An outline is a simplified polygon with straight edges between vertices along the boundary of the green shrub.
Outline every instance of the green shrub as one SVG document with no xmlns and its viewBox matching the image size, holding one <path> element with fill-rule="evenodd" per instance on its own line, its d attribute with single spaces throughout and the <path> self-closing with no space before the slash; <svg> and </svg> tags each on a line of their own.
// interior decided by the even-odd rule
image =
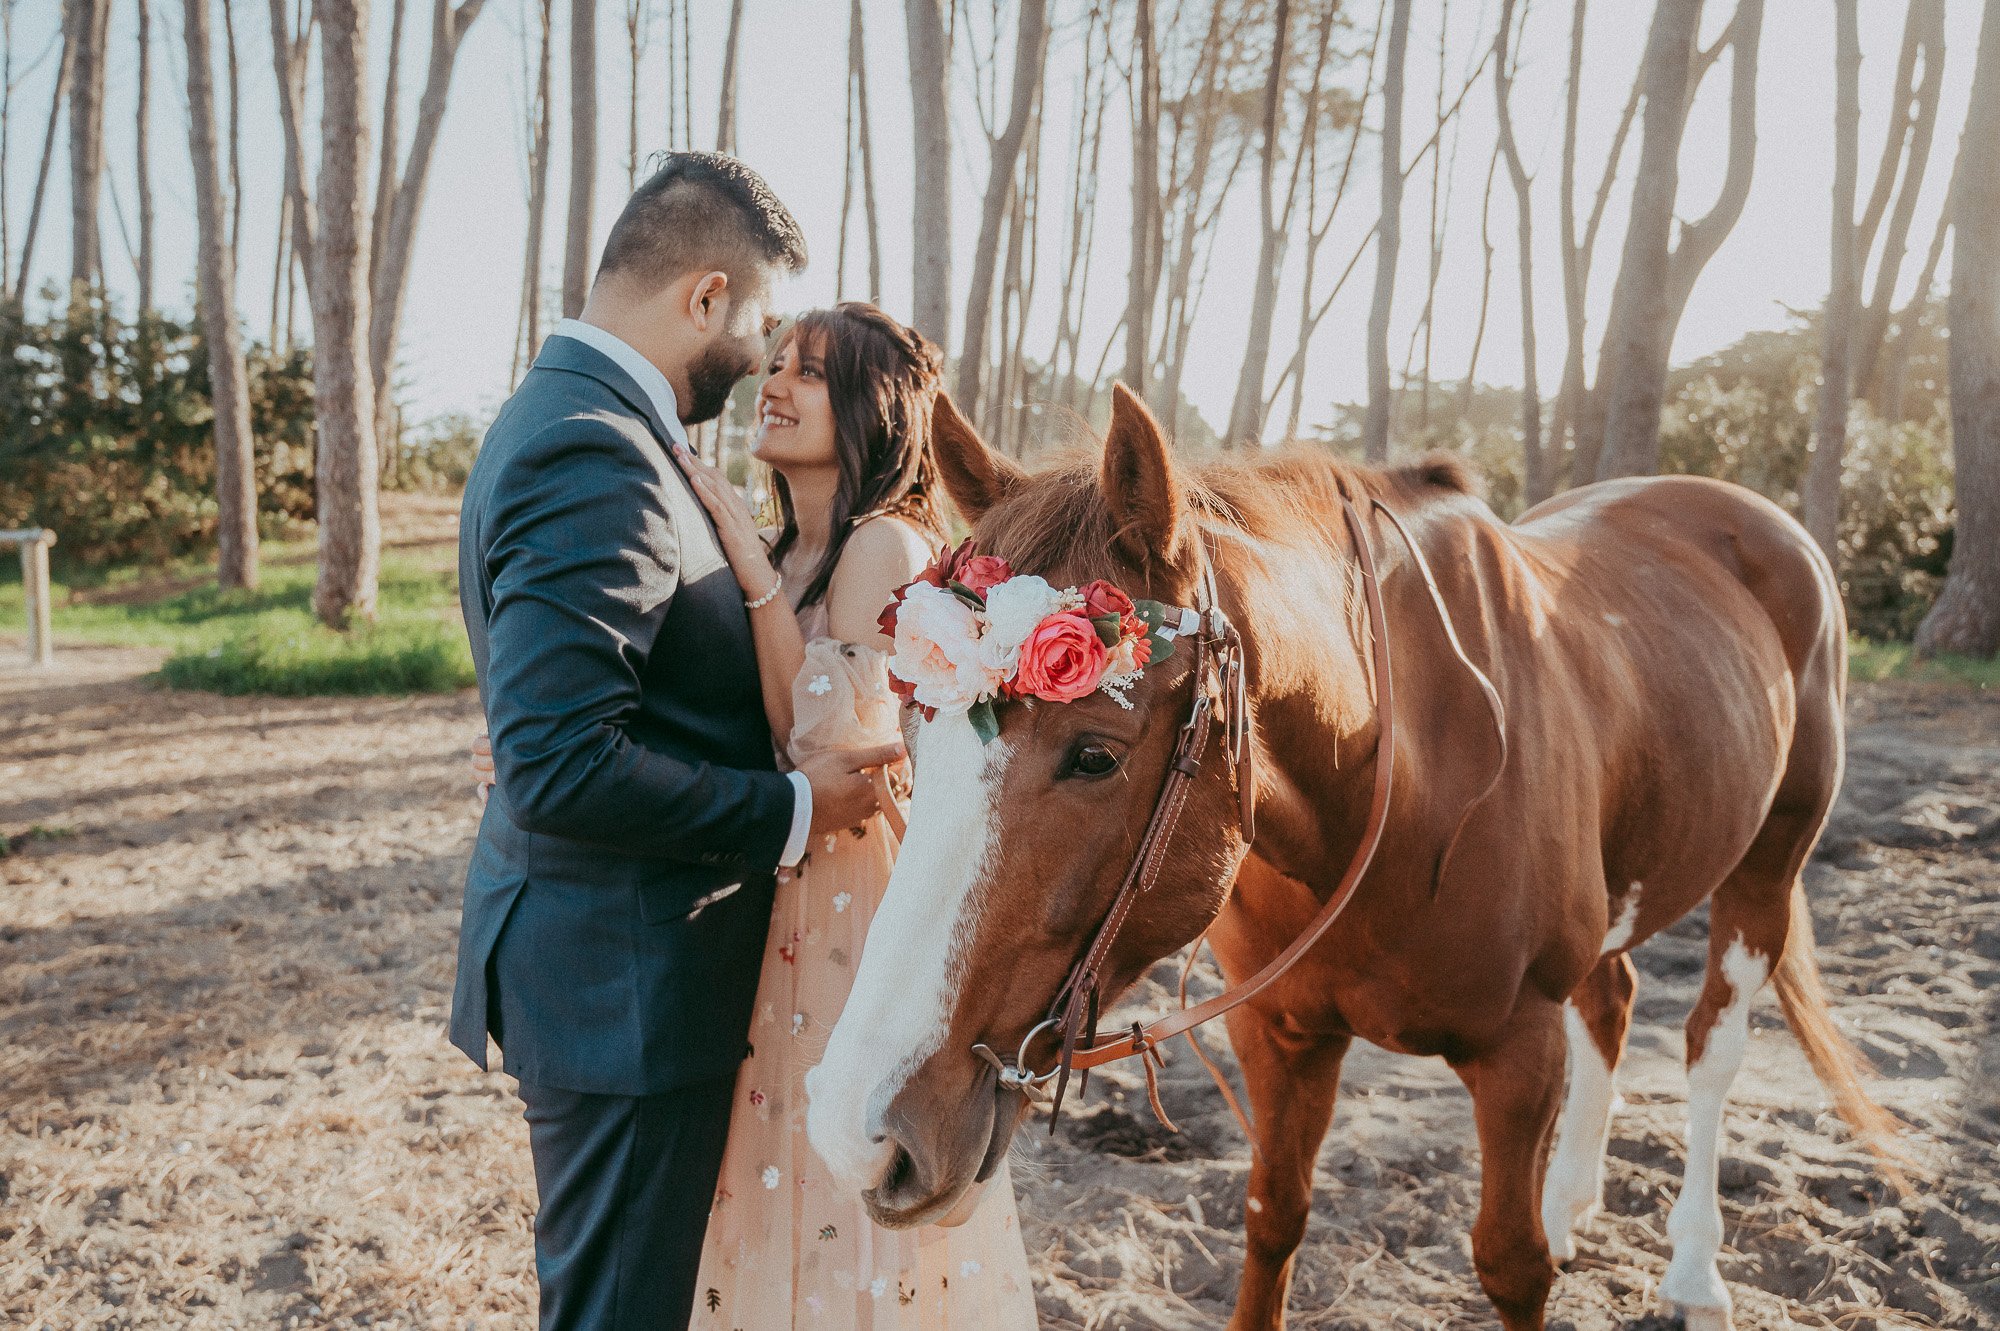
<svg viewBox="0 0 2000 1331">
<path fill-rule="evenodd" d="M 287 630 L 256 625 L 215 646 L 179 650 L 162 666 L 161 677 L 169 686 L 228 694 L 266 694 L 292 696 L 397 694 L 452 691 L 474 683 L 473 665 L 463 632 L 454 624 L 435 622 L 403 622 L 361 626 L 343 634 L 317 625 Z"/>
<path fill-rule="evenodd" d="M 39 321 L 26 319 L 18 306 L 0 302 L 0 527 L 46 526 L 62 538 L 54 553 L 60 566 L 91 568 L 131 561 L 157 562 L 206 546 L 215 530 L 214 456 L 206 349 L 191 327 L 166 318 L 126 325 L 101 306 Z M 248 357 L 260 511 L 269 526 L 309 518 L 313 513 L 311 364 L 308 351 L 280 358 L 254 347 Z"/>
</svg>

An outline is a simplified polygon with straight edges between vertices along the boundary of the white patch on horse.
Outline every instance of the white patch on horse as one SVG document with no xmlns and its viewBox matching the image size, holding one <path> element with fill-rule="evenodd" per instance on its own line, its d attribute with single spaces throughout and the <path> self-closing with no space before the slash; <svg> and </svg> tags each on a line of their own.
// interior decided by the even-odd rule
<svg viewBox="0 0 2000 1331">
<path fill-rule="evenodd" d="M 1553 1257 L 1563 1263 L 1576 1255 L 1572 1234 L 1580 1230 L 1600 1206 L 1604 1180 L 1604 1155 L 1615 1101 L 1614 1075 L 1573 1001 L 1563 1006 L 1568 1054 L 1568 1087 L 1543 1193 L 1542 1220 Z"/>
<path fill-rule="evenodd" d="M 939 1047 L 958 1001 L 962 972 L 960 953 L 977 914 L 976 889 L 983 878 L 992 843 L 992 815 L 1009 752 L 1004 742 L 983 744 L 963 714 L 937 718 L 918 727 L 912 746 L 916 777 L 905 838 L 883 898 L 872 919 L 855 979 L 822 1061 L 806 1077 L 809 1140 L 838 1181 L 859 1192 L 877 1184 L 893 1160 L 895 1147 L 881 1138 L 880 1117 L 908 1076 Z"/>
<path fill-rule="evenodd" d="M 1701 1057 L 1689 1067 L 1688 1147 L 1683 1186 L 1666 1225 L 1673 1253 L 1659 1290 L 1664 1301 L 1687 1312 L 1689 1327 L 1727 1328 L 1732 1300 L 1716 1264 L 1724 1232 L 1718 1193 L 1719 1146 L 1726 1100 L 1748 1045 L 1750 1003 L 1770 974 L 1770 959 L 1752 954 L 1739 936 L 1725 950 L 1719 967 L 1732 995 L 1717 1016 Z"/>
<path fill-rule="evenodd" d="M 1627 893 L 1618 919 L 1612 924 L 1605 937 L 1600 955 L 1607 956 L 1622 950 L 1630 945 L 1635 931 L 1639 913 L 1642 883 L 1634 882 Z"/>
</svg>

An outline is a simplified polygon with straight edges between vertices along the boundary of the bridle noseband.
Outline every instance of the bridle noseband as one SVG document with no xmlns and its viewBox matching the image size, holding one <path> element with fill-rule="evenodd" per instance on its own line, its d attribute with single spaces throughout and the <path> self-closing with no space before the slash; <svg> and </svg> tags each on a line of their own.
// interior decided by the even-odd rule
<svg viewBox="0 0 2000 1331">
<path fill-rule="evenodd" d="M 1224 737 L 1223 754 L 1237 784 L 1242 835 L 1246 845 L 1254 840 L 1255 783 L 1242 635 L 1219 604 L 1212 560 L 1204 556 L 1194 607 L 1182 609 L 1178 634 L 1193 641 L 1192 700 L 1149 823 L 1106 917 L 1054 999 L 1050 1015 L 1028 1032 L 1011 1063 L 981 1042 L 971 1051 L 995 1069 L 1001 1087 L 1052 1102 L 1052 1130 L 1072 1074 L 1128 1057 L 1141 1057 L 1154 1110 L 1169 1125 L 1157 1095 L 1156 1066 L 1163 1062 L 1157 1046 L 1185 1033 L 1205 1065 L 1209 1062 L 1190 1032 L 1267 989 L 1317 943 L 1347 906 L 1379 847 L 1387 820 L 1395 754 L 1390 645 L 1378 574 L 1365 526 L 1351 501 L 1343 499 L 1344 516 L 1355 545 L 1370 625 L 1378 723 L 1377 760 L 1371 803 L 1361 843 L 1340 882 L 1308 928 L 1250 980 L 1191 1008 L 1184 1006 L 1178 1011 L 1099 1042 L 1097 1032 L 1105 962 L 1137 899 L 1153 886 L 1200 766 L 1219 705 Z M 1047 1031 L 1060 1038 L 1059 1060 L 1048 1072 L 1034 1073 L 1026 1063 L 1031 1045 Z M 1233 1106 L 1235 1097 L 1217 1076 Z M 1210 695 L 1210 670 L 1217 686 Z"/>
</svg>

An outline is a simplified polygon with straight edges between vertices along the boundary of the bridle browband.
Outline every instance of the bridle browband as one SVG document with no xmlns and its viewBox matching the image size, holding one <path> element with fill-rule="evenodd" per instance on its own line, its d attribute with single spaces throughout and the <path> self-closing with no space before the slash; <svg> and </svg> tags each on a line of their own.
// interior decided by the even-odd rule
<svg viewBox="0 0 2000 1331">
<path fill-rule="evenodd" d="M 994 1068 L 1001 1086 L 1052 1104 L 1052 1131 L 1072 1074 L 1130 1057 L 1141 1057 L 1154 1112 L 1171 1128 L 1156 1091 L 1161 1043 L 1184 1034 L 1246 1127 L 1250 1127 L 1233 1093 L 1191 1032 L 1268 989 L 1320 940 L 1350 903 L 1379 848 L 1388 819 L 1396 753 L 1391 649 L 1380 581 L 1367 531 L 1353 501 L 1343 497 L 1343 514 L 1355 548 L 1369 622 L 1377 717 L 1376 766 L 1369 810 L 1359 846 L 1341 879 L 1308 927 L 1250 979 L 1192 1007 L 1185 1006 L 1186 973 L 1182 980 L 1182 1008 L 1148 1024 L 1139 1023 L 1100 1042 L 1097 1037 L 1104 964 L 1135 903 L 1155 882 L 1202 761 L 1219 706 L 1224 730 L 1223 754 L 1237 784 L 1242 836 L 1246 846 L 1254 841 L 1255 784 L 1242 636 L 1219 603 L 1212 560 L 1204 556 L 1193 609 L 1181 609 L 1180 636 L 1191 638 L 1193 696 L 1151 818 L 1104 920 L 1054 998 L 1049 1016 L 1028 1032 L 1011 1064 L 982 1042 L 971 1051 Z M 1414 557 L 1455 653 L 1480 682 L 1500 736 L 1502 769 L 1506 760 L 1504 708 L 1490 679 L 1466 656 L 1425 557 L 1395 515 L 1377 498 L 1370 505 L 1389 519 Z M 1047 1031 L 1061 1041 L 1056 1065 L 1037 1074 L 1026 1066 L 1030 1046 Z M 1498 784 L 1499 772 L 1466 813 L 1458 827 Z M 1215 694 L 1209 688 L 1209 670 L 1216 672 Z M 1044 1087 L 1055 1081 L 1052 1098 Z"/>
</svg>

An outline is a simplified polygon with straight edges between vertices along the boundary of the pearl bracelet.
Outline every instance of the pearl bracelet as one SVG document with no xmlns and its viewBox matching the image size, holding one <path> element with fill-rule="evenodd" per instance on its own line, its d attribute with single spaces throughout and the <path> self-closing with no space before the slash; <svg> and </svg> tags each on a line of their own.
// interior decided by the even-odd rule
<svg viewBox="0 0 2000 1331">
<path fill-rule="evenodd" d="M 783 578 L 781 572 L 776 575 L 773 585 L 764 595 L 753 600 L 744 600 L 745 609 L 754 610 L 759 609 L 773 601 L 779 594 L 783 585 Z"/>
</svg>

